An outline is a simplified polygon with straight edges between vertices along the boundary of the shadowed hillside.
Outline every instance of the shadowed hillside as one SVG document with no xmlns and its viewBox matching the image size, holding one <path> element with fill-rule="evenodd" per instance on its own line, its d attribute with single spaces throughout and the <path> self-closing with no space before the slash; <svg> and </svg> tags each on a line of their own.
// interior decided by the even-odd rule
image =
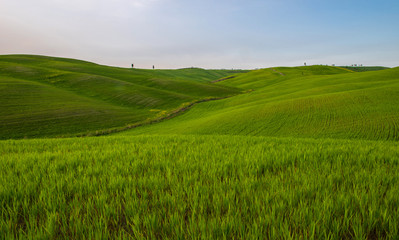
<svg viewBox="0 0 399 240">
<path fill-rule="evenodd" d="M 359 72 L 376 71 L 388 69 L 387 67 L 377 66 L 341 66 L 341 68 L 344 68 L 355 72 Z"/>
<path fill-rule="evenodd" d="M 232 74 L 236 74 L 241 71 L 192 69 L 170 70 L 156 70 L 128 69 L 104 66 L 78 60 L 40 56 L 20 55 L 6 55 L 0 57 L 0 114 L 0 139 L 13 138 L 70 135 L 92 131 L 117 127 L 121 127 L 156 117 L 177 108 L 185 103 L 197 101 L 204 98 L 229 96 L 239 93 L 239 89 L 209 83 L 212 81 Z"/>
</svg>

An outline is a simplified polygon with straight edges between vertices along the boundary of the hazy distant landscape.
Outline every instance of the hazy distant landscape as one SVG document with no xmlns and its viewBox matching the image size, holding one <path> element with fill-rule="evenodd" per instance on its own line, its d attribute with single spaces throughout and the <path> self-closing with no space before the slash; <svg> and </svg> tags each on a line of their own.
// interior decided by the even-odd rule
<svg viewBox="0 0 399 240">
<path fill-rule="evenodd" d="M 0 139 L 0 194 L 1 208 L 0 235 L 7 239 L 20 238 L 55 239 L 106 238 L 154 239 L 201 238 L 253 239 L 257 238 L 280 239 L 396 239 L 399 235 L 399 188 L 397 182 L 399 175 L 399 68 L 322 66 L 280 67 L 251 70 L 210 70 L 195 68 L 160 70 L 110 67 L 78 60 L 31 55 L 1 55 L 0 60 Z"/>
</svg>

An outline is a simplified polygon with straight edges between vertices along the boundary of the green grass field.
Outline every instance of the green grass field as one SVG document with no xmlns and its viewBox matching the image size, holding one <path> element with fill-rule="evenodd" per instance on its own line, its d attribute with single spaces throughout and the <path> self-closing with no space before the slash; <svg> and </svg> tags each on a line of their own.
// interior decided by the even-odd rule
<svg viewBox="0 0 399 240">
<path fill-rule="evenodd" d="M 250 71 L 210 70 L 198 69 L 158 70 L 128 69 L 103 66 L 78 60 L 22 55 L 0 56 L 0 124 L 0 178 L 0 239 L 399 239 L 399 68 L 384 69 L 370 68 L 365 73 L 339 67 L 318 66 L 270 68 Z M 99 137 L 71 137 L 79 135 L 113 134 Z M 136 124 L 143 124 L 127 131 L 120 131 Z"/>
<path fill-rule="evenodd" d="M 0 233 L 8 239 L 18 236 L 29 238 L 66 238 L 70 239 L 95 238 L 168 238 L 172 239 L 201 238 L 254 239 L 259 238 L 332 239 L 355 238 L 359 239 L 394 238 L 399 237 L 399 155 L 397 142 L 353 140 L 326 140 L 232 136 L 141 136 L 137 137 L 110 137 L 67 139 L 9 140 L 2 143 L 0 149 L 0 190 L 1 208 Z"/>
</svg>

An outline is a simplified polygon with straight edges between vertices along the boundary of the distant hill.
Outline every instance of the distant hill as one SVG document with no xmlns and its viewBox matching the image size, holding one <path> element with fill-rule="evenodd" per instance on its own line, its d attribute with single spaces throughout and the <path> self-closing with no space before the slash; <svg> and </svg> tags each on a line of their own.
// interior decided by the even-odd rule
<svg viewBox="0 0 399 240">
<path fill-rule="evenodd" d="M 230 96 L 240 92 L 237 88 L 212 84 L 210 82 L 242 71 L 220 70 L 207 70 L 196 68 L 173 70 L 156 70 L 130 69 L 104 66 L 79 60 L 41 56 L 25 55 L 2 55 L 0 59 L 0 139 L 49 136 L 64 136 L 117 127 L 121 127 L 150 119 L 165 112 L 169 112 L 183 104 L 205 98 Z"/>
<path fill-rule="evenodd" d="M 353 66 L 342 66 L 340 67 L 345 68 L 355 72 L 359 72 L 374 71 L 389 69 L 387 67 L 375 66 L 355 66 L 357 67 Z"/>
<path fill-rule="evenodd" d="M 88 135 L 110 133 L 116 129 L 123 130 L 130 126 L 141 126 L 122 134 L 201 134 L 301 137 L 330 138 L 350 138 L 392 140 L 398 140 L 399 112 L 399 68 L 363 67 L 364 72 L 349 68 L 324 66 L 286 67 L 270 68 L 251 71 L 221 70 L 208 70 L 196 68 L 188 68 L 176 70 L 151 70 L 110 67 L 73 59 L 26 55 L 0 55 L 0 139 Z M 223 99 L 196 104 L 207 99 Z M 175 114 L 180 110 L 186 110 L 184 114 Z M 167 117 L 167 121 L 154 121 Z"/>
</svg>

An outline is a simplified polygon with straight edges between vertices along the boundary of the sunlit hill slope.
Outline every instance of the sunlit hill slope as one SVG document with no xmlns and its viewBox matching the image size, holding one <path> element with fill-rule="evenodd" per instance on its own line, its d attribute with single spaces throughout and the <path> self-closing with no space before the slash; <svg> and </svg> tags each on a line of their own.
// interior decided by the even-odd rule
<svg viewBox="0 0 399 240">
<path fill-rule="evenodd" d="M 258 70 L 216 83 L 220 86 L 229 86 L 254 91 L 230 98 L 206 103 L 201 103 L 187 113 L 171 120 L 158 124 L 136 129 L 127 134 L 165 134 L 169 133 L 186 134 L 254 135 L 259 136 L 280 136 L 338 138 L 382 139 L 399 140 L 399 68 L 388 69 L 379 71 L 355 72 L 342 68 L 323 66 L 309 66 L 303 67 L 288 68 L 284 67 Z"/>
</svg>

